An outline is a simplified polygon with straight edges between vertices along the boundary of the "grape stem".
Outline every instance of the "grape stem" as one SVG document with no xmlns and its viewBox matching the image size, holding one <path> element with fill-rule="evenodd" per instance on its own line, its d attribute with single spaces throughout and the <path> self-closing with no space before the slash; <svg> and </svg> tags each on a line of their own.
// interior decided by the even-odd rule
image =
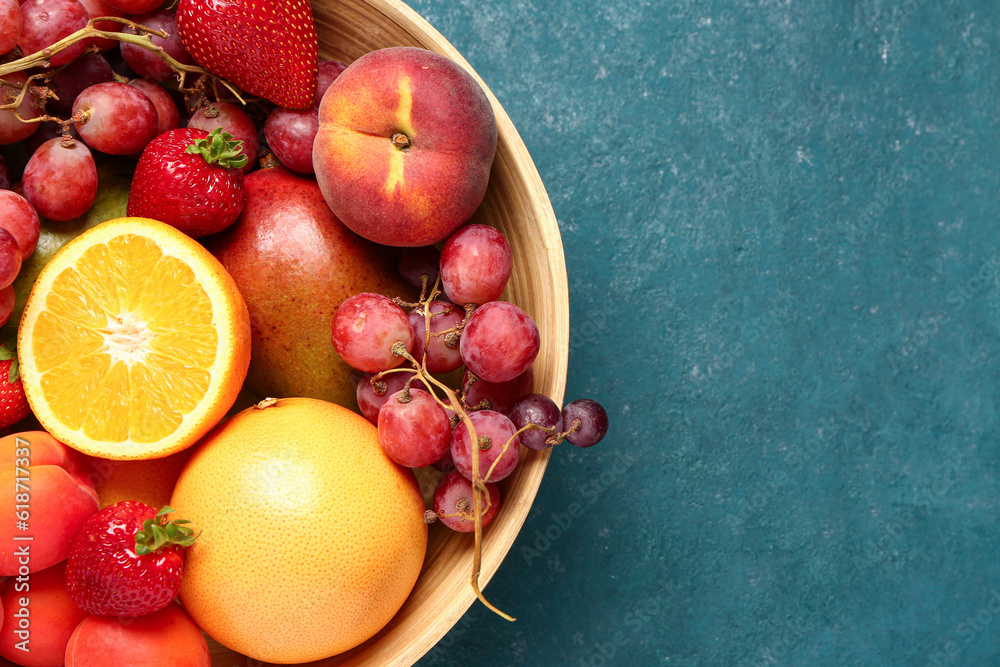
<svg viewBox="0 0 1000 667">
<path fill-rule="evenodd" d="M 162 47 L 156 45 L 151 41 L 154 35 L 164 39 L 168 37 L 166 32 L 145 27 L 129 19 L 110 16 L 92 18 L 85 27 L 55 42 L 46 48 L 18 59 L 0 65 L 0 78 L 9 74 L 37 67 L 48 67 L 52 56 L 82 41 L 97 37 L 135 45 L 151 52 L 178 74 L 182 88 L 184 85 L 186 76 L 190 74 L 206 77 L 219 82 L 243 105 L 247 103 L 241 95 L 239 90 L 227 81 L 213 75 L 201 67 L 181 63 L 169 55 Z M 95 23 L 105 21 L 115 22 L 132 28 L 136 34 L 102 30 L 95 27 Z M 9 105 L 3 105 L 0 109 L 10 109 Z"/>
<path fill-rule="evenodd" d="M 425 339 L 424 352 L 419 362 L 408 352 L 400 341 L 394 344 L 392 350 L 394 355 L 403 357 L 413 365 L 413 369 L 392 369 L 388 372 L 400 370 L 408 370 L 424 382 L 434 400 L 444 408 L 453 410 L 467 429 L 473 444 L 478 442 L 476 431 L 464 406 L 464 391 L 461 399 L 456 395 L 455 391 L 431 375 L 426 369 L 426 355 L 430 339 L 430 304 L 436 295 L 440 294 L 440 275 L 425 297 L 426 283 L 422 276 L 421 300 L 416 304 L 408 304 L 400 299 L 393 299 L 398 305 L 418 307 L 422 307 L 425 320 Z M 482 516 L 490 508 L 491 503 L 485 480 L 480 476 L 479 457 L 479 447 L 471 446 L 472 465 L 473 503 L 472 519 L 474 523 L 474 543 L 472 572 L 469 578 L 470 584 L 476 596 L 487 608 L 508 621 L 516 619 L 500 610 L 487 600 L 481 591 L 479 580 L 482 562 Z M 448 406 L 437 395 L 433 387 L 438 388 L 448 400 Z M 473 309 L 465 306 L 466 319 Z M 372 378 L 373 383 L 386 372 L 382 372 Z M 485 497 L 486 508 L 482 506 Z"/>
</svg>

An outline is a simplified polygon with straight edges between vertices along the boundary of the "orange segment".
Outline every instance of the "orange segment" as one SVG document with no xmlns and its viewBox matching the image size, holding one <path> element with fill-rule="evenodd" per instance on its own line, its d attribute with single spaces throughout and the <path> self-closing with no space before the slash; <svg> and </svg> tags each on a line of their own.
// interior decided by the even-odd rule
<svg viewBox="0 0 1000 667">
<path fill-rule="evenodd" d="M 64 246 L 41 272 L 30 295 L 19 327 L 18 350 L 26 396 L 39 422 L 58 439 L 87 454 L 115 459 L 145 459 L 165 456 L 193 444 L 223 417 L 235 400 L 245 378 L 250 356 L 250 329 L 247 308 L 228 272 L 200 244 L 168 225 L 145 218 L 121 218 L 98 225 Z"/>
</svg>

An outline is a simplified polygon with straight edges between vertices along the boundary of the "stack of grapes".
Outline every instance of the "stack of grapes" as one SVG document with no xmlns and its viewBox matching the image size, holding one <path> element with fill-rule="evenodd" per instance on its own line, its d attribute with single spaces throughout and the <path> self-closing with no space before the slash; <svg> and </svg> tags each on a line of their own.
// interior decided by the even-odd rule
<svg viewBox="0 0 1000 667">
<path fill-rule="evenodd" d="M 564 441 L 581 448 L 596 445 L 608 431 L 607 412 L 595 400 L 578 399 L 561 409 L 547 396 L 531 392 L 533 362 L 541 345 L 537 324 L 518 306 L 499 300 L 511 273 L 512 253 L 504 236 L 492 227 L 471 223 L 449 236 L 440 253 L 433 247 L 410 249 L 399 260 L 402 277 L 422 291 L 418 303 L 409 304 L 382 294 L 362 293 L 345 300 L 331 323 L 334 346 L 347 364 L 367 373 L 356 394 L 362 414 L 378 427 L 379 441 L 386 454 L 397 463 L 413 468 L 432 465 L 447 473 L 438 483 L 429 519 L 439 519 L 455 531 L 472 532 L 475 526 L 475 505 L 481 507 L 480 522 L 485 527 L 496 514 L 501 500 L 496 483 L 511 474 L 518 462 L 521 446 L 540 451 Z M 459 391 L 449 387 L 437 376 L 458 370 L 464 363 L 465 369 Z M 474 498 L 473 488 L 480 488 L 480 499 Z"/>
</svg>

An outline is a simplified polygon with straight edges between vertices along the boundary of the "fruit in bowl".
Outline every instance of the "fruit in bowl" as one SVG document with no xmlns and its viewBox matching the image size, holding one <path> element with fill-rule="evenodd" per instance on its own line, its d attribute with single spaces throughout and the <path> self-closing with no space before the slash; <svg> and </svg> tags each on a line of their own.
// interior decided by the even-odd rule
<svg viewBox="0 0 1000 667">
<path fill-rule="evenodd" d="M 231 664 L 236 648 L 251 657 L 265 656 L 269 659 L 320 659 L 322 664 L 411 664 L 432 645 L 475 599 L 508 550 L 530 506 L 549 455 L 549 437 L 535 443 L 538 449 L 522 448 L 511 434 L 511 418 L 501 415 L 500 396 L 504 400 L 503 413 L 531 389 L 561 403 L 565 376 L 567 331 L 565 273 L 558 230 L 542 187 L 524 148 L 500 107 L 459 55 L 423 21 L 401 3 L 373 0 L 313 5 L 317 21 L 319 58 L 353 63 L 384 47 L 403 48 L 410 63 L 430 58 L 464 82 L 451 88 L 469 91 L 480 127 L 470 134 L 485 141 L 472 141 L 470 171 L 475 186 L 459 194 L 462 211 L 452 211 L 442 220 L 416 220 L 379 239 L 401 246 L 446 239 L 456 226 L 469 222 L 496 230 L 508 245 L 513 263 L 503 261 L 502 280 L 491 279 L 478 290 L 453 289 L 453 298 L 466 302 L 451 309 L 443 299 L 437 279 L 428 280 L 433 272 L 442 274 L 453 287 L 461 285 L 451 271 L 438 270 L 439 260 L 433 259 L 425 277 L 417 272 L 419 297 L 401 294 L 393 285 L 348 288 L 341 301 L 353 292 L 373 291 L 394 299 L 403 316 L 395 318 L 398 332 L 413 331 L 413 337 L 424 336 L 423 345 L 404 346 L 400 353 L 391 339 L 390 354 L 411 355 L 395 369 L 415 376 L 383 401 L 378 411 L 391 409 L 409 419 L 425 410 L 435 411 L 439 434 L 446 436 L 452 420 L 462 421 L 462 427 L 475 428 L 467 413 L 493 408 L 501 418 L 485 415 L 503 425 L 503 429 L 483 434 L 487 440 L 471 437 L 458 448 L 444 436 L 437 439 L 431 454 L 417 458 L 405 457 L 408 464 L 424 464 L 444 450 L 444 455 L 433 465 L 440 470 L 455 465 L 456 453 L 468 485 L 453 475 L 447 485 L 442 484 L 440 498 L 433 498 L 433 488 L 425 489 L 424 503 L 406 501 L 413 506 L 404 512 L 408 520 L 421 519 L 412 530 L 414 535 L 427 534 L 425 557 L 421 539 L 409 540 L 409 562 L 421 575 L 392 573 L 373 578 L 383 583 L 386 578 L 400 589 L 377 623 L 363 629 L 358 621 L 346 621 L 354 631 L 352 641 L 313 653 L 305 653 L 307 638 L 290 638 L 288 652 L 265 653 L 271 632 L 264 630 L 259 614 L 251 619 L 249 632 L 230 634 L 226 628 L 213 625 L 212 615 L 231 617 L 236 612 L 212 610 L 221 603 L 222 594 L 205 593 L 220 586 L 218 579 L 204 573 L 244 568 L 256 562 L 255 554 L 271 555 L 267 549 L 256 543 L 257 551 L 247 551 L 235 567 L 229 559 L 220 568 L 211 564 L 221 551 L 216 545 L 213 555 L 213 534 L 224 533 L 226 508 L 219 506 L 218 498 L 206 509 L 199 509 L 212 484 L 228 474 L 227 466 L 218 462 L 199 471 L 217 448 L 222 432 L 248 418 L 239 415 L 217 427 L 213 435 L 201 440 L 196 435 L 204 425 L 220 419 L 226 405 L 235 398 L 231 389 L 240 383 L 239 373 L 227 367 L 219 373 L 222 393 L 205 392 L 210 409 L 199 406 L 170 410 L 162 389 L 182 404 L 201 394 L 185 384 L 190 374 L 174 373 L 177 359 L 189 360 L 213 349 L 234 334 L 236 318 L 227 324 L 201 317 L 220 303 L 218 284 L 229 271 L 215 267 L 215 279 L 197 269 L 212 265 L 206 260 L 193 261 L 193 251 L 179 253 L 196 275 L 194 282 L 173 281 L 182 271 L 164 283 L 165 276 L 153 270 L 141 253 L 125 253 L 125 275 L 120 262 L 100 259 L 115 238 L 105 231 L 115 225 L 126 225 L 140 239 L 166 235 L 150 230 L 149 223 L 121 222 L 95 228 L 72 242 L 43 269 L 32 294 L 21 331 L 21 352 L 28 375 L 26 383 L 40 421 L 71 444 L 90 448 L 90 453 L 102 457 L 112 455 L 127 458 L 136 453 L 139 458 L 167 454 L 185 445 L 196 446 L 173 493 L 175 503 L 192 513 L 205 541 L 190 546 L 189 572 L 182 576 L 182 599 L 196 621 L 230 648 L 212 645 L 218 664 Z M 449 357 L 437 342 L 452 351 L 459 349 L 458 363 L 466 360 L 459 343 L 462 328 L 478 307 L 476 300 L 516 304 L 522 314 L 533 322 L 541 334 L 528 352 L 534 363 L 518 359 L 514 369 L 493 376 L 494 384 L 472 378 L 442 395 L 445 380 L 433 376 L 424 360 L 424 351 L 436 359 Z M 282 285 L 264 280 L 278 295 L 278 300 L 297 301 L 299 306 L 289 312 L 278 348 L 299 346 L 298 332 L 316 328 L 314 318 L 320 318 L 330 346 L 330 326 L 335 314 L 329 310 L 317 315 L 312 308 L 316 287 L 297 291 L 295 281 Z M 407 77 L 394 79 L 398 87 L 409 77 L 411 110 L 417 112 L 405 140 L 412 141 L 402 159 L 439 161 L 442 155 L 418 153 L 421 138 L 432 134 L 416 121 L 423 103 L 440 104 L 439 96 L 425 92 L 433 88 L 420 80 L 423 68 Z M 184 101 L 196 107 L 205 101 L 199 96 L 240 96 L 241 92 L 218 79 L 202 79 L 212 83 L 197 90 L 190 87 L 190 77 L 204 76 L 203 66 L 213 61 L 203 55 L 196 65 L 185 65 L 164 54 L 165 61 L 180 72 Z M 108 365 L 120 379 L 132 376 L 143 366 L 153 365 L 162 381 L 155 385 L 137 383 L 148 392 L 130 392 L 132 385 L 108 383 L 106 369 L 99 363 L 78 364 L 79 358 L 100 357 L 92 341 L 116 346 L 119 363 Z M 259 575 L 277 590 L 288 590 L 289 581 L 298 578 L 306 582 L 314 573 L 309 562 L 298 562 L 290 573 L 281 572 L 278 566 L 265 567 Z M 281 472 L 284 462 L 273 454 L 276 442 L 242 452 L 250 463 L 270 462 L 256 468 L 266 481 Z M 193 308 L 194 320 L 187 313 L 171 309 L 160 292 L 175 294 L 177 300 L 194 299 L 199 290 L 183 288 L 194 284 L 209 295 L 213 308 Z M 421 184 L 420 170 L 404 160 L 402 169 L 390 168 L 388 174 L 398 193 L 406 191 L 402 184 Z M 154 341 L 160 332 L 190 326 L 194 328 L 176 340 L 180 343 L 196 341 L 195 345 L 176 344 L 161 358 Z M 271 100 L 257 101 L 267 109 L 270 104 L 304 107 L 315 94 L 280 100 L 264 87 L 255 92 Z M 407 482 L 398 488 L 414 488 L 413 474 L 392 463 L 380 446 L 372 455 Z M 136 318 L 131 310 L 111 313 L 106 306 L 114 305 L 116 297 L 132 304 L 152 307 L 148 318 Z M 101 625 L 88 619 L 86 629 L 68 643 L 72 650 L 98 645 L 82 642 L 87 635 L 105 633 Z M 429 403 L 423 395 L 416 411 L 403 408 L 408 386 L 435 396 Z M 251 414 L 273 414 L 295 400 L 283 397 L 251 409 Z M 214 486 L 218 492 L 251 494 L 255 485 L 244 481 Z M 112 406 L 105 424 L 83 406 L 89 400 Z M 376 399 L 383 392 L 378 374 L 384 372 L 381 361 L 365 381 Z M 267 525 L 277 525 L 283 505 L 275 501 L 261 513 Z M 561 436 L 583 427 L 574 421 L 559 428 L 545 424 L 545 433 Z M 475 406 L 462 403 L 473 394 L 463 390 L 479 382 L 481 400 Z M 134 28 L 132 32 L 115 38 L 135 44 L 143 41 L 142 28 Z M 139 406 L 124 420 L 116 396 Z M 482 459 L 486 468 L 462 457 L 474 459 L 496 439 L 496 449 Z M 315 434 L 297 436 L 295 445 L 316 448 Z M 357 512 L 339 512 L 340 527 L 358 521 Z M 163 414 L 178 422 L 163 429 L 153 426 L 161 420 L 149 416 Z M 421 480 L 435 482 L 439 477 L 428 467 L 418 471 Z M 400 252 L 377 248 L 390 260 L 385 263 L 391 268 Z M 319 501 L 322 491 L 303 493 L 298 500 Z M 434 369 L 454 368 L 455 354 L 444 360 Z M 406 200 L 418 199 L 428 191 L 427 181 Z M 131 427 L 146 424 L 141 438 L 131 438 Z M 447 325 L 436 325 L 434 318 L 446 313 L 452 318 Z M 405 148 L 401 136 L 393 146 L 391 136 L 385 139 L 395 151 Z M 304 626 L 303 620 L 287 615 L 287 626 Z M 208 375 L 214 378 L 218 366 L 206 359 Z M 221 314 L 236 308 L 233 304 L 222 298 Z M 298 529 L 292 537 L 308 541 L 307 529 Z M 232 549 L 250 547 L 232 539 L 224 539 Z M 353 418 L 371 434 L 374 427 L 360 417 Z M 73 120 L 62 123 L 63 134 L 72 134 Z M 137 282 L 144 285 L 134 300 L 129 292 Z M 294 506 L 296 496 L 287 492 L 281 500 Z M 473 536 L 452 532 L 446 524 L 467 532 L 471 525 Z M 184 430 L 185 421 L 198 421 L 196 430 Z M 270 260 L 266 252 L 258 252 L 256 264 Z M 224 458 L 236 469 L 237 456 L 231 453 Z M 404 437 L 395 439 L 402 450 L 410 447 Z M 401 231 L 433 236 L 405 238 Z M 197 40 L 210 41 L 214 37 L 201 31 Z M 423 247 L 421 257 L 433 256 L 436 251 Z M 449 383 L 454 385 L 462 373 L 457 368 Z M 281 371 L 280 352 L 271 367 Z M 251 288 L 237 280 L 237 293 Z M 452 175 L 456 168 L 446 166 L 442 177 Z M 122 445 L 110 448 L 107 442 L 118 438 Z M 399 157 L 389 152 L 388 162 L 399 163 Z M 516 429 L 532 429 L 530 423 L 518 423 Z M 362 152 L 351 158 L 354 162 L 366 160 Z M 308 471 L 322 468 L 325 464 L 313 462 Z M 71 297 L 86 305 L 77 311 Z M 380 170 L 360 168 L 356 171 L 377 174 Z M 192 335 L 198 332 L 210 334 L 213 328 L 217 337 Z M 343 365 L 340 379 L 348 377 L 349 369 Z M 427 528 L 422 520 L 441 519 Z M 385 51 L 362 62 L 371 62 L 385 55 Z M 246 437 L 233 437 L 237 444 L 246 444 Z M 490 481 L 506 473 L 498 486 Z M 85 289 L 74 275 L 84 275 Z M 480 372 L 490 363 L 480 359 Z M 272 457 L 261 455 L 270 445 Z M 165 284 L 171 289 L 158 291 L 159 284 Z M 204 244 L 212 247 L 214 240 L 206 238 Z M 355 222 L 349 210 L 342 214 Z M 385 174 L 374 182 L 386 183 Z M 27 86 L 24 95 L 31 95 L 33 89 Z M 412 280 L 411 266 L 404 272 Z M 428 613 L 434 613 L 433 622 L 428 622 Z M 348 33 L 353 39 L 337 39 Z M 329 172 L 319 176 L 330 181 Z M 75 140 L 64 138 L 58 141 L 68 143 Z M 505 507 L 497 510 L 502 497 Z M 349 77 L 342 86 L 348 90 Z M 111 276 L 102 282 L 99 275 Z M 330 531 L 344 530 L 333 525 Z M 280 486 L 272 492 L 282 494 Z M 248 181 L 256 176 L 251 170 Z M 468 257 L 463 250 L 457 256 Z M 355 540 L 367 543 L 375 539 Z M 303 368 L 310 363 L 307 355 Z M 331 438 L 340 442 L 342 435 Z M 516 370 L 516 377 L 506 377 Z"/>
</svg>

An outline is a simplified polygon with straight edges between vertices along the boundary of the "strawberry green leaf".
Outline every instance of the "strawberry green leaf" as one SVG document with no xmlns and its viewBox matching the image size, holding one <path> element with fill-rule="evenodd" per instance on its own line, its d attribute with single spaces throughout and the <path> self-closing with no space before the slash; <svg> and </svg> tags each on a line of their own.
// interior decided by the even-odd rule
<svg viewBox="0 0 1000 667">
<path fill-rule="evenodd" d="M 8 382 L 12 384 L 16 382 L 19 378 L 19 363 L 17 358 L 14 358 L 9 368 L 8 373 Z"/>
<path fill-rule="evenodd" d="M 207 137 L 197 140 L 185 149 L 187 153 L 201 155 L 207 164 L 217 164 L 224 168 L 241 168 L 246 165 L 248 158 L 242 151 L 242 141 L 234 139 L 230 133 L 224 131 L 220 128 L 216 128 Z"/>
<path fill-rule="evenodd" d="M 4 361 L 16 358 L 11 349 L 4 345 L 0 345 L 0 361 Z"/>
<path fill-rule="evenodd" d="M 183 519 L 164 522 L 167 515 L 175 511 L 168 506 L 164 506 L 153 519 L 147 519 L 143 522 L 141 530 L 135 534 L 135 553 L 140 556 L 151 554 L 169 546 L 190 547 L 201 533 L 196 534 L 189 528 L 184 525 L 191 522 Z"/>
</svg>

